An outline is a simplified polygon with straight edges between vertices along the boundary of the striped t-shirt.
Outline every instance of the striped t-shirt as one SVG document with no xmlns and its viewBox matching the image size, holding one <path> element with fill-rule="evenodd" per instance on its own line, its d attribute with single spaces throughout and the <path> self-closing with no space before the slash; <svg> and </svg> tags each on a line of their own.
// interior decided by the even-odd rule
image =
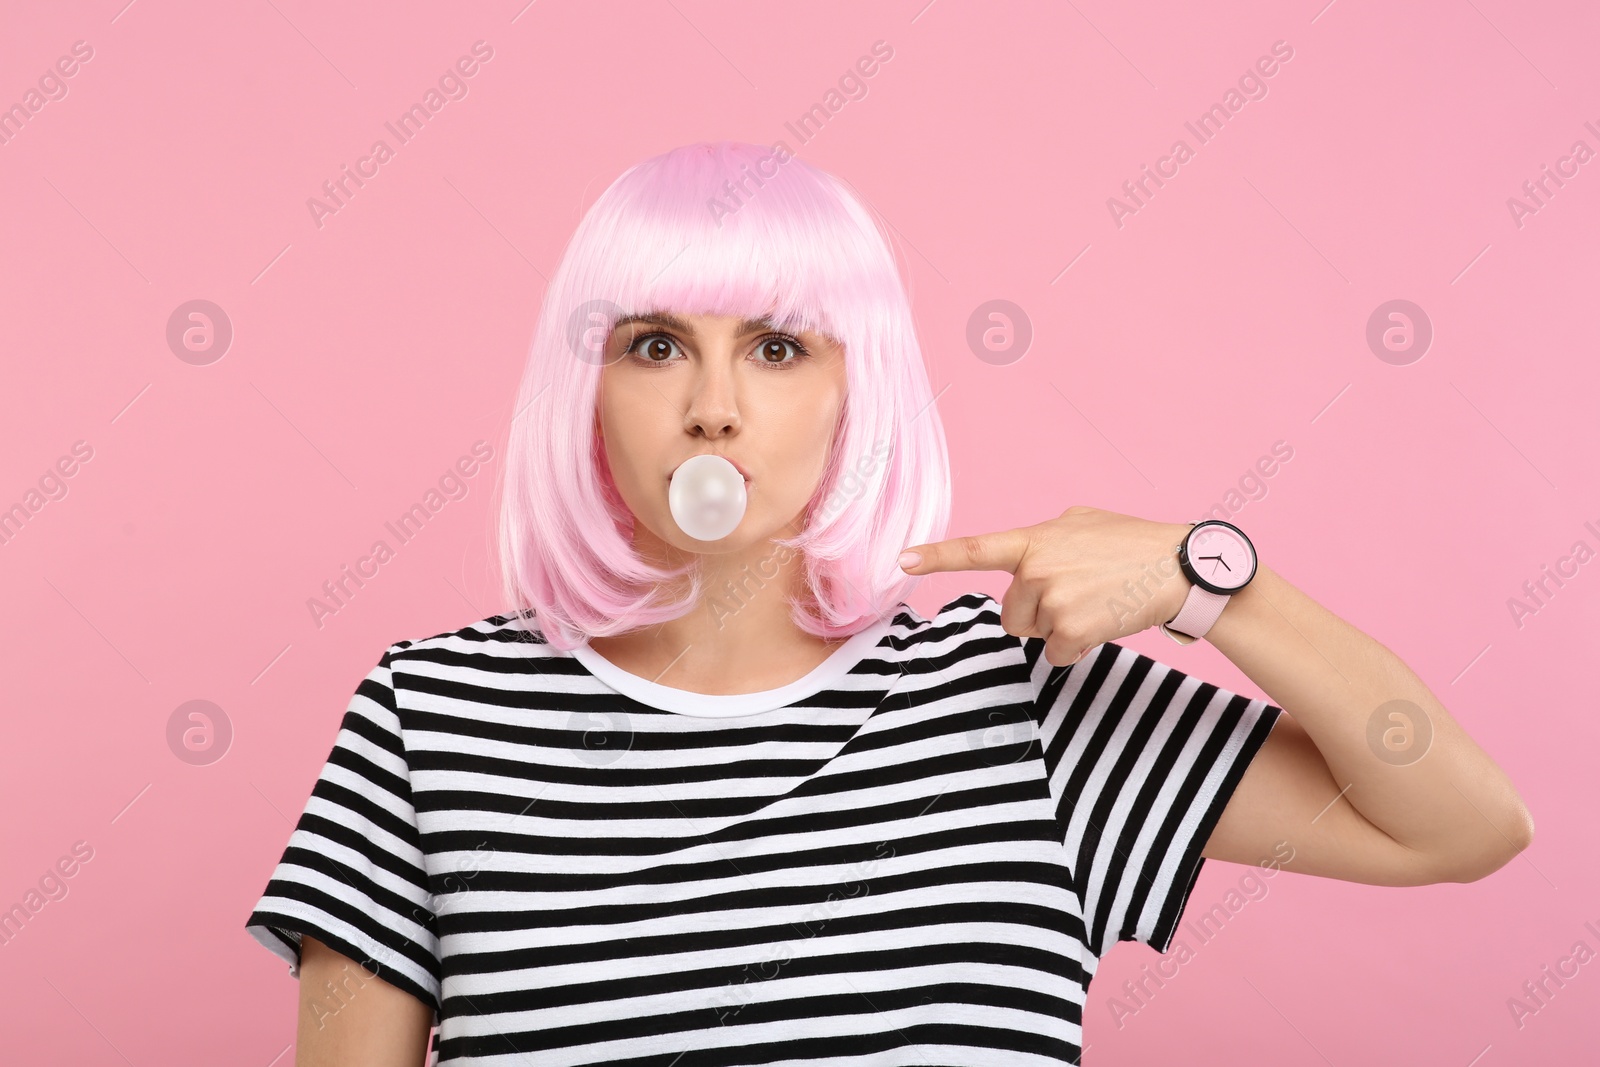
<svg viewBox="0 0 1600 1067">
<path fill-rule="evenodd" d="M 1040 639 L 1006 634 L 995 598 L 974 592 L 950 601 L 930 621 L 907 605 L 846 641 L 800 681 L 767 692 L 703 696 L 627 674 L 588 647 L 560 653 L 503 614 L 388 649 L 354 693 L 326 765 L 247 928 L 298 973 L 299 937 L 307 932 L 435 1009 L 438 1064 L 510 1065 L 1053 1065 L 1078 1063 L 1086 992 L 1101 956 L 1122 939 L 1167 952 L 1221 811 L 1282 709 L 1199 680 L 1112 641 L 1097 646 L 1071 668 L 1049 665 Z"/>
</svg>

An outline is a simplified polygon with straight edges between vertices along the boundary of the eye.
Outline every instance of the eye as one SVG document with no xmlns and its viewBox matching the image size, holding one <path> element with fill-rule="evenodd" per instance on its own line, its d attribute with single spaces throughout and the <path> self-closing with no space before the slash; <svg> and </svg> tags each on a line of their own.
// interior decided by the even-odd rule
<svg viewBox="0 0 1600 1067">
<path fill-rule="evenodd" d="M 807 349 L 795 339 L 781 335 L 772 335 L 762 341 L 755 354 L 762 365 L 784 368 L 791 366 L 810 355 Z M 795 352 L 793 359 L 771 358 L 783 356 L 786 347 Z"/>
<path fill-rule="evenodd" d="M 644 362 L 658 365 L 668 362 L 672 351 L 676 347 L 676 343 L 670 336 L 660 333 L 647 333 L 635 338 L 625 351 L 625 354 L 637 353 Z"/>
<path fill-rule="evenodd" d="M 797 339 L 775 334 L 763 339 L 753 353 L 754 360 L 764 367 L 786 369 L 812 355 Z M 632 355 L 641 362 L 653 366 L 661 366 L 675 361 L 672 357 L 679 349 L 676 340 L 666 333 L 644 333 L 635 338 L 623 352 L 628 355 Z"/>
</svg>

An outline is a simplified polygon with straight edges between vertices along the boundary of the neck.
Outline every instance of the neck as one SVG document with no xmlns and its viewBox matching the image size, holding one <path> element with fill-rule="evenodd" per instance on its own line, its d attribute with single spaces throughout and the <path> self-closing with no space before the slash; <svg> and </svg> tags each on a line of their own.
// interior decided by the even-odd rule
<svg viewBox="0 0 1600 1067">
<path fill-rule="evenodd" d="M 842 643 L 842 639 L 827 642 L 797 627 L 790 618 L 790 599 L 804 595 L 804 559 L 797 551 L 762 541 L 741 550 L 701 556 L 703 591 L 698 604 L 682 617 L 617 636 L 592 638 L 590 647 L 623 670 L 659 684 L 695 692 L 719 695 L 762 691 L 788 684 L 810 672 Z M 642 545 L 636 537 L 636 548 L 668 566 L 680 566 L 687 558 L 662 542 Z M 786 529 L 777 536 L 792 536 Z"/>
</svg>

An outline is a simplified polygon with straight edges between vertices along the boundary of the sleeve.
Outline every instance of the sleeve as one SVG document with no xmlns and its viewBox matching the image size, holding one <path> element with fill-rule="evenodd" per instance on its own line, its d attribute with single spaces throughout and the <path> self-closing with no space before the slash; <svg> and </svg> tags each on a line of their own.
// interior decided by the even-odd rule
<svg viewBox="0 0 1600 1067">
<path fill-rule="evenodd" d="M 288 963 L 290 975 L 299 978 L 301 937 L 308 933 L 394 986 L 406 990 L 438 1011 L 441 975 L 436 922 L 426 874 L 393 688 L 391 660 L 397 646 L 392 646 L 358 686 L 343 717 L 334 745 L 284 852 L 246 926 L 255 939 Z"/>
<path fill-rule="evenodd" d="M 1229 799 L 1284 709 L 1214 686 L 1112 641 L 1096 646 L 1071 667 L 1054 667 L 1043 657 L 1044 639 L 1028 638 L 1023 641 L 1047 772 L 1072 879 L 1082 906 L 1088 945 L 1098 959 L 1120 940 L 1136 940 L 1167 953 L 1204 862 L 1201 852 Z"/>
</svg>

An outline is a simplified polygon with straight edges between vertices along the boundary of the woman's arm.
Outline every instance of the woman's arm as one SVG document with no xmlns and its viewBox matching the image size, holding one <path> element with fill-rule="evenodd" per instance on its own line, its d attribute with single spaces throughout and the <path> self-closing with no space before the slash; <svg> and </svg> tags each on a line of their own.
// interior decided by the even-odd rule
<svg viewBox="0 0 1600 1067">
<path fill-rule="evenodd" d="M 434 1011 L 415 996 L 374 976 L 354 961 L 308 935 L 302 935 L 296 1067 L 420 1067 L 425 1061 Z"/>
<path fill-rule="evenodd" d="M 1532 841 L 1534 823 L 1508 777 L 1457 723 L 1421 680 L 1389 649 L 1333 614 L 1266 566 L 1260 564 L 1253 581 L 1234 597 L 1205 636 L 1291 717 L 1280 719 L 1239 783 L 1202 854 L 1241 863 L 1255 863 L 1272 854 L 1275 842 L 1286 841 L 1295 849 L 1291 870 L 1372 884 L 1405 885 L 1476 880 L 1500 868 Z"/>
<path fill-rule="evenodd" d="M 1330 612 L 1262 564 L 1251 582 L 1235 596 L 1205 636 L 1286 712 L 1250 762 L 1202 852 L 1206 856 L 1253 865 L 1276 856 L 1279 841 L 1294 847 L 1291 870 L 1371 884 L 1404 885 L 1476 880 L 1504 865 L 1532 841 L 1534 822 L 1504 772 L 1474 743 L 1410 669 L 1388 649 Z M 1177 565 L 1176 547 L 1192 525 L 1159 523 L 1077 504 L 1055 519 L 1027 527 L 915 546 L 901 560 L 906 573 L 999 569 L 1015 575 L 1002 601 L 1002 626 L 1014 636 L 1046 638 L 1044 657 L 1056 667 L 1076 663 L 1088 649 L 1173 619 L 1191 586 Z"/>
</svg>

